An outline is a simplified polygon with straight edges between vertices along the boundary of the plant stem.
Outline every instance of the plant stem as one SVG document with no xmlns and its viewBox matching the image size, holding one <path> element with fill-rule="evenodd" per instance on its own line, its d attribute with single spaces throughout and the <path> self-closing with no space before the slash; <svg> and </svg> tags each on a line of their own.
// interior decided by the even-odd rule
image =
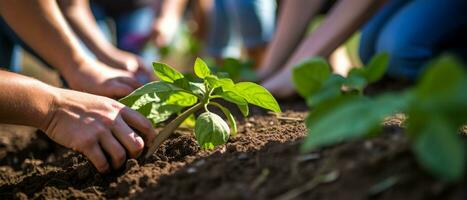
<svg viewBox="0 0 467 200">
<path fill-rule="evenodd" d="M 148 150 L 145 156 L 147 158 L 153 154 L 158 148 L 174 131 L 177 127 L 179 127 L 182 122 L 188 117 L 195 112 L 204 107 L 204 101 L 200 101 L 200 102 L 182 113 L 178 116 L 165 127 L 161 131 L 152 142 L 150 145 Z"/>
</svg>

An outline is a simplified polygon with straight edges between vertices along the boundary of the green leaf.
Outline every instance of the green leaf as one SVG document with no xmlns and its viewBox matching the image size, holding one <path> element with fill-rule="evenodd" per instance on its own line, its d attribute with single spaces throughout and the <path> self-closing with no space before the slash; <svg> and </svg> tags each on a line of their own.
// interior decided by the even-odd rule
<svg viewBox="0 0 467 200">
<path fill-rule="evenodd" d="M 196 123 L 196 118 L 194 114 L 192 114 L 184 120 L 180 126 L 190 128 L 194 128 Z"/>
<path fill-rule="evenodd" d="M 235 85 L 233 81 L 231 79 L 227 78 L 218 78 L 214 76 L 206 76 L 205 79 L 211 87 L 211 88 L 215 89 L 214 88 L 222 87 L 225 90 L 231 90 L 233 89 Z"/>
<path fill-rule="evenodd" d="M 292 72 L 292 78 L 294 85 L 298 92 L 302 97 L 307 97 L 312 95 L 320 89 L 324 81 L 328 79 L 331 74 L 330 67 L 324 59 L 320 58 L 313 58 L 303 62 L 294 68 Z"/>
<path fill-rule="evenodd" d="M 345 78 L 341 76 L 336 74 L 332 74 L 322 85 L 321 88 L 312 95 L 311 95 L 306 98 L 308 107 L 313 107 L 318 105 L 329 100 L 337 97 L 341 95 L 342 94 L 341 90 L 342 86 L 345 81 Z"/>
<path fill-rule="evenodd" d="M 216 94 L 221 97 L 223 99 L 232 103 L 236 104 L 239 109 L 245 117 L 248 116 L 249 112 L 248 103 L 243 97 L 234 91 L 222 91 Z"/>
<path fill-rule="evenodd" d="M 166 92 L 149 94 L 145 95 L 136 102 L 131 108 L 136 110 L 146 117 L 146 118 L 150 119 L 154 126 L 166 120 L 171 116 L 180 112 L 186 107 L 192 106 L 196 103 L 198 99 L 196 96 L 180 91 L 173 92 Z M 144 105 L 142 106 L 138 108 L 139 105 Z"/>
<path fill-rule="evenodd" d="M 389 58 L 389 54 L 387 53 L 380 53 L 372 58 L 369 62 L 365 69 L 365 77 L 369 83 L 372 83 L 377 81 L 381 79 L 384 75 L 385 74 L 388 67 Z"/>
<path fill-rule="evenodd" d="M 155 72 L 155 75 L 159 77 L 161 80 L 172 83 L 173 82 L 176 80 L 184 78 L 183 74 L 179 72 L 173 68 L 166 64 L 157 62 L 153 62 L 153 68 Z"/>
<path fill-rule="evenodd" d="M 233 91 L 223 91 L 217 94 L 218 95 L 223 99 L 232 103 L 239 105 L 246 105 L 249 103 L 245 100 L 246 99 L 237 93 Z"/>
<path fill-rule="evenodd" d="M 444 96 L 447 94 L 452 94 L 458 84 L 459 86 L 465 77 L 465 72 L 462 67 L 459 61 L 452 57 L 448 56 L 444 56 L 432 62 L 428 68 L 428 69 L 423 75 L 420 82 L 417 87 L 416 93 L 419 98 L 428 100 L 428 99 L 433 97 L 433 93 L 437 96 Z"/>
<path fill-rule="evenodd" d="M 457 127 L 453 127 L 448 123 L 441 119 L 433 119 L 427 122 L 416 139 L 414 146 L 414 152 L 422 166 L 439 178 L 448 181 L 453 181 L 460 180 L 463 176 L 465 168 L 465 151 L 464 153 L 465 146 L 460 137 L 457 136 Z"/>
<path fill-rule="evenodd" d="M 206 89 L 204 84 L 203 83 L 191 82 L 184 78 L 185 79 L 179 79 L 174 82 L 174 85 L 185 90 L 190 93 L 194 94 L 200 97 L 205 95 L 204 94 L 206 93 Z"/>
<path fill-rule="evenodd" d="M 221 110 L 224 114 L 228 120 L 230 127 L 230 134 L 233 138 L 234 137 L 237 135 L 237 127 L 236 122 L 234 117 L 228 109 L 221 105 L 217 103 L 213 102 L 211 104 L 221 109 Z"/>
<path fill-rule="evenodd" d="M 308 119 L 307 127 L 309 128 L 310 132 L 303 145 L 302 150 L 310 150 L 318 147 L 325 146 L 351 139 L 359 138 L 368 135 L 381 126 L 381 123 L 384 118 L 398 111 L 403 110 L 409 102 L 408 97 L 401 95 L 395 95 L 390 94 L 379 97 L 374 100 L 361 96 L 356 96 L 348 98 L 343 102 L 338 102 L 337 107 L 328 107 L 328 110 L 320 111 L 324 113 L 320 118 L 313 117 L 316 121 Z"/>
<path fill-rule="evenodd" d="M 230 78 L 237 80 L 240 78 L 241 74 L 242 64 L 240 61 L 240 60 L 233 58 L 227 58 L 223 60 L 223 65 L 220 69 L 220 70 L 228 73 Z"/>
<path fill-rule="evenodd" d="M 247 102 L 260 107 L 276 112 L 281 112 L 279 105 L 275 99 L 271 94 L 271 93 L 261 86 L 257 84 L 250 82 L 240 82 L 235 85 L 235 89 L 237 93 L 243 97 Z"/>
<path fill-rule="evenodd" d="M 196 75 L 200 78 L 204 78 L 212 74 L 209 68 L 205 62 L 202 59 L 198 58 L 197 58 L 194 65 L 194 71 Z"/>
<path fill-rule="evenodd" d="M 244 117 L 247 117 L 249 114 L 249 109 L 248 104 L 243 104 L 245 105 L 239 104 L 237 104 L 237 106 L 241 112 Z"/>
<path fill-rule="evenodd" d="M 197 101 L 198 99 L 196 96 L 189 94 L 185 92 L 181 92 L 177 91 L 170 94 L 167 99 L 164 99 L 164 103 L 174 105 L 183 106 L 181 107 L 186 107 L 194 105 Z"/>
<path fill-rule="evenodd" d="M 344 86 L 345 85 L 350 88 L 348 89 L 353 89 L 358 91 L 362 93 L 367 84 L 367 80 L 364 77 L 352 75 L 349 75 L 345 80 Z"/>
<path fill-rule="evenodd" d="M 212 149 L 216 146 L 224 144 L 228 141 L 229 135 L 230 130 L 226 122 L 219 116 L 213 113 L 209 112 L 203 113 L 197 118 L 194 133 L 195 131 L 195 136 L 198 143 L 203 149 Z"/>
<path fill-rule="evenodd" d="M 142 96 L 146 94 L 152 93 L 171 92 L 179 91 L 183 91 L 183 89 L 176 86 L 170 83 L 165 82 L 161 81 L 156 81 L 147 84 L 137 89 L 131 93 L 127 96 L 119 100 L 122 103 L 130 107 Z"/>
</svg>

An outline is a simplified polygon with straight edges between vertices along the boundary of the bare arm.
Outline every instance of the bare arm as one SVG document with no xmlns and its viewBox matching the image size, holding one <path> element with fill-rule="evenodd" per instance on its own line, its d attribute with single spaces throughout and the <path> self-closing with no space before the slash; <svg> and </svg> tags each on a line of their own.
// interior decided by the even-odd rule
<svg viewBox="0 0 467 200">
<path fill-rule="evenodd" d="M 43 129 L 45 125 L 44 119 L 46 118 L 53 101 L 53 98 L 47 90 L 44 84 L 36 80 L 5 71 L 0 70 L 0 90 L 2 91 L 0 94 L 0 123 L 18 124 L 36 127 Z"/>
<path fill-rule="evenodd" d="M 315 56 L 321 56 L 326 57 L 334 50 L 346 40 L 371 16 L 384 1 L 366 0 L 340 0 L 327 15 L 325 21 L 309 36 L 302 42 L 298 48 L 288 60 L 282 69 L 272 77 L 263 82 L 263 85 L 274 94 L 281 97 L 285 97 L 290 96 L 293 92 L 293 87 L 291 81 L 291 71 L 293 67 L 304 59 Z"/>
<path fill-rule="evenodd" d="M 179 25 L 185 9 L 188 2 L 187 0 L 171 0 L 169 1 L 163 1 L 162 7 L 161 9 L 161 13 L 154 22 L 153 27 L 153 35 L 155 42 L 156 46 L 161 47 L 166 46 L 172 39 L 175 35 L 175 33 Z"/>
<path fill-rule="evenodd" d="M 59 4 L 62 10 L 64 15 L 73 29 L 77 34 L 96 56 L 99 60 L 108 65 L 117 68 L 133 72 L 139 71 L 142 75 L 146 76 L 145 79 L 149 80 L 153 79 L 152 72 L 146 67 L 138 56 L 131 53 L 123 51 L 117 48 L 107 40 L 97 24 L 91 10 L 89 0 L 58 0 Z"/>
<path fill-rule="evenodd" d="M 99 59 L 106 58 L 108 51 L 113 51 L 114 46 L 109 42 L 108 42 L 103 34 L 99 28 L 93 15 L 90 8 L 89 0 L 58 0 L 60 7 L 63 11 L 64 15 L 73 29 L 76 33 L 90 49 Z"/>
<path fill-rule="evenodd" d="M 324 2 L 323 0 L 313 0 L 299 1 L 293 0 L 291 1 L 284 1 L 280 13 L 277 25 L 276 32 L 272 41 L 269 45 L 263 63 L 258 72 L 261 79 L 266 77 L 282 66 L 293 52 L 305 34 L 311 20 L 318 12 L 321 8 Z"/>
<path fill-rule="evenodd" d="M 43 58 L 54 67 L 59 70 L 72 88 L 82 91 L 113 97 L 120 97 L 126 95 L 140 85 L 135 78 L 135 74 L 129 71 L 113 69 L 107 65 L 95 61 L 88 57 L 80 46 L 76 37 L 68 25 L 59 8 L 56 0 L 0 0 L 0 13 L 5 20 L 20 37 Z"/>
<path fill-rule="evenodd" d="M 292 65 L 296 64 L 303 59 L 312 56 L 320 56 L 327 57 L 340 45 L 348 39 L 379 7 L 385 1 L 365 0 L 340 0 L 333 8 L 327 16 L 324 22 L 308 37 L 302 42 L 298 49 L 287 63 L 287 65 Z"/>
<path fill-rule="evenodd" d="M 0 119 L 0 123 L 6 123 L 32 126 L 41 129 L 54 141 L 64 146 L 80 152 L 87 156 L 100 172 L 105 172 L 111 167 L 118 168 L 124 163 L 125 159 L 137 157 L 143 149 L 145 141 L 152 141 L 155 136 L 155 132 L 150 122 L 138 113 L 111 99 L 84 93 L 52 87 L 37 80 L 8 72 L 0 71 Z M 111 160 L 106 159 L 104 152 L 111 156 Z M 129 127 L 139 130 L 139 135 Z"/>
<path fill-rule="evenodd" d="M 0 12 L 7 22 L 21 38 L 41 55 L 52 65 L 59 70 L 64 73 L 75 67 L 79 67 L 79 63 L 85 62 L 86 58 L 85 54 L 79 46 L 78 42 L 74 34 L 68 26 L 56 4 L 55 0 L 35 0 L 31 1 L 21 0 L 2 0 L 0 3 Z M 58 49 L 61 53 L 56 53 Z"/>
</svg>

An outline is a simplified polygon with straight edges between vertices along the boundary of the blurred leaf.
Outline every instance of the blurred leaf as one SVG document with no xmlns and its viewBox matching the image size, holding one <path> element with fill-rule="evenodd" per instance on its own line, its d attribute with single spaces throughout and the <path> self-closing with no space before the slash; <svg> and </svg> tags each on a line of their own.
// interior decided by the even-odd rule
<svg viewBox="0 0 467 200">
<path fill-rule="evenodd" d="M 345 80 L 345 78 L 341 76 L 336 74 L 331 74 L 328 79 L 323 82 L 321 88 L 312 95 L 311 95 L 306 98 L 308 106 L 313 107 L 318 105 L 321 103 L 337 97 L 341 95 L 342 94 L 341 89 L 342 86 Z"/>
<path fill-rule="evenodd" d="M 193 128 L 195 127 L 196 119 L 196 118 L 194 114 L 192 114 L 184 120 L 180 126 L 189 128 Z"/>
<path fill-rule="evenodd" d="M 373 100 L 362 96 L 357 96 L 345 99 L 345 101 L 332 108 L 319 118 L 315 118 L 317 121 L 307 120 L 310 131 L 309 135 L 306 139 L 302 147 L 303 150 L 310 150 L 317 147 L 331 145 L 346 140 L 358 138 L 366 136 L 381 125 L 382 120 L 386 117 L 396 112 L 404 109 L 407 105 L 409 101 L 404 96 L 388 94 L 377 98 Z"/>
<path fill-rule="evenodd" d="M 429 122 L 426 122 L 424 127 L 420 130 L 421 132 L 415 141 L 414 148 L 415 154 L 423 167 L 429 170 L 441 179 L 448 181 L 460 180 L 463 176 L 465 168 L 465 151 L 464 153 L 465 146 L 458 136 L 457 133 L 457 127 L 454 127 L 449 123 L 441 119 L 432 118 Z"/>
<path fill-rule="evenodd" d="M 324 81 L 326 81 L 331 74 L 330 67 L 324 59 L 320 58 L 312 58 L 301 63 L 294 68 L 292 74 L 292 79 L 295 86 L 299 94 L 303 97 L 308 97 L 316 93 L 321 88 Z"/>
<path fill-rule="evenodd" d="M 368 82 L 371 83 L 375 82 L 379 80 L 383 77 L 387 70 L 389 61 L 389 54 L 385 53 L 380 53 L 372 58 L 369 62 L 367 66 L 365 68 L 365 76 Z"/>
</svg>

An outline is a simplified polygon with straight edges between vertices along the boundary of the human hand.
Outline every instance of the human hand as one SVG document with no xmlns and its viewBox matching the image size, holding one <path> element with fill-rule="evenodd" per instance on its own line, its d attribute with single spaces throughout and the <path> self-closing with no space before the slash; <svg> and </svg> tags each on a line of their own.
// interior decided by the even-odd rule
<svg viewBox="0 0 467 200">
<path fill-rule="evenodd" d="M 138 55 L 115 48 L 111 48 L 105 52 L 107 52 L 105 56 L 100 56 L 99 59 L 105 64 L 114 68 L 124 70 L 134 74 L 139 82 L 144 84 L 155 79 L 154 75 L 150 69 L 144 64 L 142 60 Z"/>
<path fill-rule="evenodd" d="M 156 135 L 151 123 L 141 115 L 118 102 L 109 98 L 94 95 L 75 91 L 56 88 L 52 88 L 54 95 L 54 99 L 51 108 L 46 117 L 43 129 L 48 136 L 54 141 L 64 146 L 84 154 L 97 169 L 101 173 L 108 172 L 110 164 L 115 169 L 121 167 L 127 158 L 136 158 L 142 152 L 145 142 L 152 141 Z M 105 157 L 105 153 L 109 155 L 110 161 Z"/>
<path fill-rule="evenodd" d="M 86 92 L 113 98 L 119 98 L 127 95 L 140 86 L 141 86 L 141 83 L 137 81 L 135 74 L 127 71 L 110 67 L 102 63 L 93 61 L 87 61 L 80 63 L 78 67 L 68 68 L 62 72 L 63 75 L 72 89 Z"/>
<path fill-rule="evenodd" d="M 152 28 L 151 39 L 152 37 L 155 46 L 159 48 L 160 48 L 168 46 L 175 35 L 176 31 L 178 27 L 179 21 L 180 20 L 175 17 L 163 17 L 161 18 L 156 20 L 153 25 Z"/>
<path fill-rule="evenodd" d="M 284 68 L 274 75 L 262 82 L 261 85 L 271 92 L 275 97 L 284 99 L 287 98 L 291 97 L 295 94 L 295 90 L 291 79 L 291 70 L 293 69 L 288 68 Z"/>
</svg>

